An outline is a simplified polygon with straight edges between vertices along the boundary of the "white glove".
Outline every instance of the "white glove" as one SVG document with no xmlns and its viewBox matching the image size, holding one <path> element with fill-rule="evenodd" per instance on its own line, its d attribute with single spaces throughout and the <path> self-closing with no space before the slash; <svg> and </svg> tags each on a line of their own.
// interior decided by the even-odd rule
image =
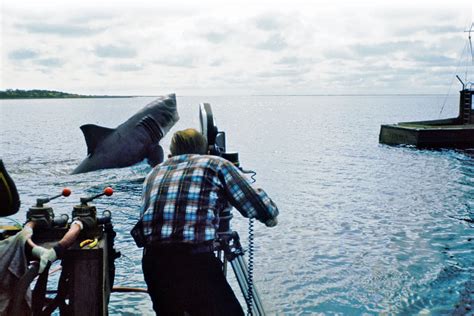
<svg viewBox="0 0 474 316">
<path fill-rule="evenodd" d="M 57 259 L 57 255 L 55 250 L 51 248 L 52 249 L 47 249 L 43 247 L 39 246 L 35 246 L 32 250 L 32 255 L 40 259 L 39 275 L 40 274 L 41 274 L 44 270 L 46 266 L 49 262 L 53 262 Z"/>
<path fill-rule="evenodd" d="M 33 234 L 33 231 L 31 227 L 29 226 L 24 226 L 22 230 L 19 233 L 19 238 L 24 242 L 25 242 L 29 239 L 30 239 Z"/>
</svg>

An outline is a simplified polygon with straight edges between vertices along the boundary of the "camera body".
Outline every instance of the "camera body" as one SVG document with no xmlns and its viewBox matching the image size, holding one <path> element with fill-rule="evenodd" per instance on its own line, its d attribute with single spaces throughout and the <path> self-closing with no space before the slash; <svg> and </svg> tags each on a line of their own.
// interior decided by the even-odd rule
<svg viewBox="0 0 474 316">
<path fill-rule="evenodd" d="M 200 113 L 199 113 L 201 132 L 207 141 L 209 150 L 209 154 L 219 156 L 223 158 L 228 160 L 238 167 L 240 166 L 239 157 L 238 152 L 226 152 L 226 137 L 224 131 L 219 131 L 214 118 L 211 107 L 210 103 L 202 103 L 199 105 Z"/>
</svg>

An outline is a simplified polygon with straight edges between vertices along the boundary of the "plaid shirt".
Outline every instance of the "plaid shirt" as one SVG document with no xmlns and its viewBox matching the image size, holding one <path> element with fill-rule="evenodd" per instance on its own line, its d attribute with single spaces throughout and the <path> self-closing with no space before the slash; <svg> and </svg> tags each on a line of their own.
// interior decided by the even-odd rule
<svg viewBox="0 0 474 316">
<path fill-rule="evenodd" d="M 216 156 L 198 155 L 179 155 L 171 158 L 154 168 L 146 177 L 143 188 L 141 213 L 144 233 L 148 244 L 156 242 L 176 242 L 199 243 L 215 239 L 218 226 L 220 212 L 231 204 L 245 217 L 255 218 L 263 222 L 274 218 L 279 214 L 276 206 L 263 190 L 253 188 L 236 167 L 225 159 Z"/>
</svg>

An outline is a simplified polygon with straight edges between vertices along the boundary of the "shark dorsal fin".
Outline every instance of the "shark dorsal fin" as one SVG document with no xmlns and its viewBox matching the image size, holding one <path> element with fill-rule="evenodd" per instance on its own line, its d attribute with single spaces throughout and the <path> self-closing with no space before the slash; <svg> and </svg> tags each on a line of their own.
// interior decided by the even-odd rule
<svg viewBox="0 0 474 316">
<path fill-rule="evenodd" d="M 103 127 L 97 125 L 91 124 L 87 124 L 80 127 L 84 135 L 87 146 L 87 151 L 89 155 L 94 153 L 95 149 L 104 139 L 115 131 L 115 129 Z"/>
</svg>

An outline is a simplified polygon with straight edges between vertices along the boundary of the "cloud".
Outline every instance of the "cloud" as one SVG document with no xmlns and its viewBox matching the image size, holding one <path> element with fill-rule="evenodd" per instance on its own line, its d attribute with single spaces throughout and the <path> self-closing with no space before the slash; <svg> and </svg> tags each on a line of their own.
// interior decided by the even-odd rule
<svg viewBox="0 0 474 316">
<path fill-rule="evenodd" d="M 256 18 L 255 23 L 256 27 L 259 29 L 269 31 L 275 30 L 279 30 L 282 26 L 281 22 L 279 20 L 276 16 L 267 14 L 269 15 L 263 15 Z"/>
<path fill-rule="evenodd" d="M 33 59 L 38 57 L 39 55 L 39 53 L 33 50 L 29 49 L 19 49 L 13 51 L 8 54 L 8 57 L 13 60 L 20 60 Z"/>
<path fill-rule="evenodd" d="M 419 76 L 429 77 L 431 71 L 440 71 L 443 75 L 452 68 L 451 77 L 457 62 L 453 60 L 461 54 L 467 35 L 463 31 L 472 6 L 455 6 L 444 2 L 442 6 L 375 3 L 369 5 L 329 2 L 315 6 L 306 1 L 286 1 L 269 5 L 255 1 L 246 6 L 240 3 L 220 5 L 206 1 L 184 6 L 174 2 L 141 5 L 128 1 L 126 6 L 115 2 L 90 4 L 86 1 L 78 2 L 71 6 L 68 1 L 56 0 L 47 7 L 40 0 L 20 7 L 16 4 L 24 0 L 5 0 L 11 3 L 3 15 L 2 36 L 4 64 L 2 70 L 5 85 L 41 85 L 48 80 L 52 86 L 77 86 L 77 80 L 86 82 L 90 88 L 117 89 L 124 88 L 149 91 L 158 86 L 167 85 L 184 93 L 201 89 L 203 94 L 207 91 L 244 92 L 241 88 L 279 92 L 281 87 L 298 90 L 316 91 L 327 89 L 332 93 L 348 87 L 333 85 L 333 80 L 347 80 L 353 92 L 369 90 L 372 82 L 392 80 L 393 84 L 386 89 L 405 91 L 408 84 L 421 91 L 429 91 L 434 83 L 420 85 Z M 76 70 L 73 76 L 51 76 L 59 67 Z M 113 81 L 113 77 L 122 72 L 126 75 L 119 82 Z M 137 84 L 134 74 L 139 74 L 143 83 Z M 39 73 L 50 71 L 48 76 Z M 305 83 L 291 85 L 301 80 Z M 231 79 L 226 74 L 235 74 Z"/>
<path fill-rule="evenodd" d="M 101 28 L 80 25 L 76 25 L 64 23 L 48 23 L 32 22 L 25 24 L 17 24 L 17 28 L 24 29 L 29 33 L 46 34 L 55 35 L 63 37 L 77 37 L 90 36 L 95 35 L 102 32 L 106 30 L 105 26 Z"/>
<path fill-rule="evenodd" d="M 309 58 L 302 58 L 294 56 L 285 56 L 287 57 L 283 57 L 276 61 L 275 64 L 280 65 L 294 65 L 312 63 L 315 61 Z"/>
<path fill-rule="evenodd" d="M 391 42 L 386 42 L 371 44 L 357 44 L 350 47 L 351 50 L 358 55 L 368 57 L 366 56 L 383 55 L 387 55 L 392 54 L 399 51 L 411 51 L 420 49 L 420 48 L 424 50 L 423 43 L 420 41 L 389 41 Z"/>
<path fill-rule="evenodd" d="M 122 72 L 132 72 L 139 71 L 144 69 L 143 65 L 137 64 L 119 64 L 112 67 L 113 69 L 114 70 Z"/>
<path fill-rule="evenodd" d="M 348 48 L 340 47 L 342 48 L 332 49 L 328 49 L 322 52 L 324 58 L 328 60 L 337 60 L 339 59 L 346 60 L 354 58 L 354 54 Z"/>
<path fill-rule="evenodd" d="M 204 36 L 208 41 L 212 43 L 217 44 L 224 42 L 228 37 L 229 35 L 228 33 L 220 32 L 209 32 L 204 35 Z"/>
<path fill-rule="evenodd" d="M 265 78 L 280 77 L 296 77 L 307 73 L 311 70 L 307 68 L 303 68 L 299 69 L 278 69 L 270 71 L 261 72 L 256 75 L 259 77 Z"/>
<path fill-rule="evenodd" d="M 436 35 L 451 34 L 453 33 L 458 34 L 463 31 L 454 25 L 424 25 L 418 26 L 403 26 L 398 28 L 394 33 L 394 35 L 401 36 L 407 36 L 412 35 L 418 33 L 427 33 L 430 35 Z"/>
<path fill-rule="evenodd" d="M 49 67 L 61 67 L 64 63 L 61 59 L 57 58 L 42 58 L 34 61 L 34 63 L 42 66 Z"/>
<path fill-rule="evenodd" d="M 224 64 L 225 60 L 224 62 L 224 59 L 216 59 L 209 63 L 209 66 L 214 67 L 218 67 Z"/>
<path fill-rule="evenodd" d="M 129 46 L 123 45 L 117 46 L 119 45 L 98 45 L 100 46 L 96 46 L 95 51 L 96 56 L 103 58 L 133 58 L 137 56 L 137 53 L 135 49 Z"/>
<path fill-rule="evenodd" d="M 21 61 L 29 60 L 35 64 L 41 66 L 54 68 L 57 67 L 61 67 L 65 62 L 61 59 L 53 57 L 42 57 L 43 54 L 31 49 L 19 49 L 13 51 L 9 53 L 8 57 L 12 60 Z"/>
<path fill-rule="evenodd" d="M 446 66 L 450 67 L 456 65 L 457 60 L 443 55 L 431 54 L 427 55 L 424 54 L 420 55 L 416 55 L 412 58 L 414 61 L 422 63 L 440 67 L 442 66 Z"/>
<path fill-rule="evenodd" d="M 276 52 L 280 51 L 284 49 L 288 46 L 285 40 L 282 35 L 278 34 L 273 34 L 265 41 L 257 46 L 257 48 L 263 50 L 267 50 Z"/>
<path fill-rule="evenodd" d="M 174 56 L 168 56 L 154 61 L 154 63 L 166 66 L 177 67 L 190 68 L 194 68 L 195 59 L 193 56 L 187 55 L 182 55 L 180 56 L 176 55 Z"/>
</svg>

